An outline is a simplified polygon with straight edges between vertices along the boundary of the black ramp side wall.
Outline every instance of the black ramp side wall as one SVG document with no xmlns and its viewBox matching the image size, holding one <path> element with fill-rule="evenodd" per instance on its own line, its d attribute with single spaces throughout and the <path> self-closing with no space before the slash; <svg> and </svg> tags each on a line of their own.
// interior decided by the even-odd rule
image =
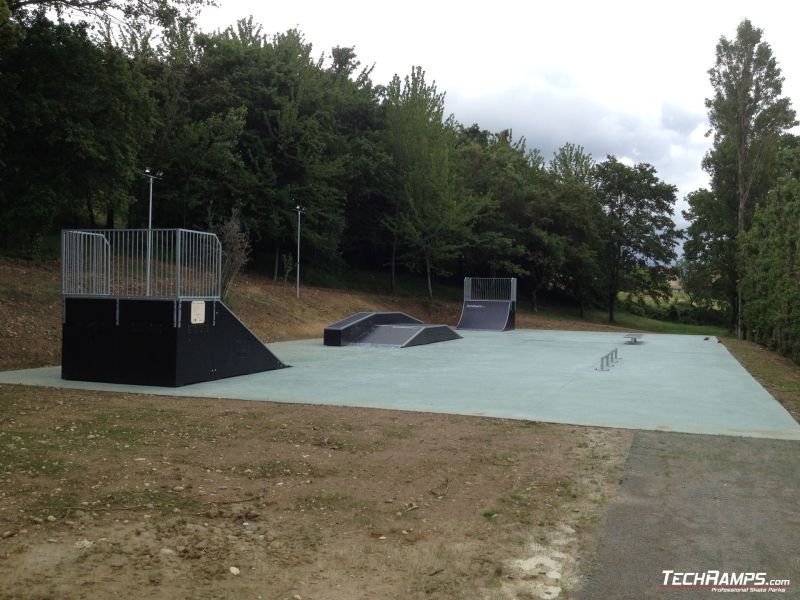
<svg viewBox="0 0 800 600">
<path fill-rule="evenodd" d="M 62 342 L 62 375 L 64 379 L 172 387 L 276 369 L 285 367 L 222 302 L 204 301 L 204 323 L 191 324 L 191 301 L 182 301 L 178 315 L 176 301 L 170 299 L 148 300 L 128 299 L 66 298 Z"/>
<path fill-rule="evenodd" d="M 201 324 L 192 324 L 190 318 L 191 302 L 185 300 L 182 304 L 182 323 L 178 331 L 177 346 L 178 367 L 176 376 L 177 386 L 278 369 L 287 367 L 221 302 L 205 301 L 205 322 Z"/>
<path fill-rule="evenodd" d="M 65 319 L 62 329 L 62 375 L 63 379 L 164 386 L 176 386 L 176 337 L 174 303 L 170 301 L 127 300 L 106 299 L 66 298 L 65 303 Z"/>
</svg>

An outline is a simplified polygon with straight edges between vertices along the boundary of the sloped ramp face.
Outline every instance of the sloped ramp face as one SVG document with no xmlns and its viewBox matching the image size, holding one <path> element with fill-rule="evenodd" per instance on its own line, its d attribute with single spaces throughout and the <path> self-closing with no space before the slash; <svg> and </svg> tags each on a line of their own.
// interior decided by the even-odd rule
<svg viewBox="0 0 800 600">
<path fill-rule="evenodd" d="M 62 379 L 174 387 L 287 367 L 219 300 L 193 301 L 164 299 L 65 298 L 62 333 Z"/>
<path fill-rule="evenodd" d="M 418 329 L 417 333 L 406 342 L 403 347 L 408 347 L 428 344 L 459 339 L 463 339 L 460 335 L 450 327 L 446 325 L 424 325 Z"/>
<path fill-rule="evenodd" d="M 206 301 L 205 305 L 206 317 L 204 324 L 189 324 L 178 329 L 176 386 L 254 373 L 287 368 L 228 307 L 220 301 Z M 191 302 L 185 302 L 186 309 L 191 310 Z M 186 316 L 186 322 L 191 320 Z"/>
<path fill-rule="evenodd" d="M 515 302 L 502 300 L 466 300 L 463 305 L 461 317 L 458 324 L 457 329 L 502 331 L 513 330 L 515 326 Z"/>
<path fill-rule="evenodd" d="M 381 325 L 424 324 L 420 320 L 401 312 L 359 312 L 326 327 L 324 331 L 324 344 L 328 346 L 342 346 L 354 343 L 364 336 L 368 334 L 377 326 Z"/>
<path fill-rule="evenodd" d="M 462 338 L 453 329 L 445 325 L 428 325 L 404 313 L 357 313 L 326 328 L 324 336 L 324 344 L 330 346 L 341 346 L 355 344 L 388 346 L 401 348 L 457 339 Z"/>
<path fill-rule="evenodd" d="M 424 325 L 379 325 L 353 343 L 368 345 L 384 345 L 402 348 L 458 339 L 462 337 L 446 325 Z"/>
</svg>

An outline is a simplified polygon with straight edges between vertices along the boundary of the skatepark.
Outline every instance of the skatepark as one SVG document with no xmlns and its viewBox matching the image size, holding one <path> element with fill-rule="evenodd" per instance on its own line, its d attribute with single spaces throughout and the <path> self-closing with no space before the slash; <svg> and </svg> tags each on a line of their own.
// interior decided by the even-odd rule
<svg viewBox="0 0 800 600">
<path fill-rule="evenodd" d="M 800 427 L 782 406 L 711 336 L 515 330 L 516 279 L 465 278 L 463 308 L 457 331 L 445 324 L 427 324 L 405 313 L 356 313 L 325 328 L 324 339 L 277 342 L 267 349 L 219 299 L 219 243 L 213 235 L 177 230 L 159 230 L 151 243 L 144 243 L 152 233 L 141 230 L 127 233 L 65 232 L 62 283 L 64 299 L 63 366 L 0 373 L 0 383 L 178 396 L 349 406 L 487 416 L 578 425 L 782 439 L 800 439 Z M 130 269 L 141 257 L 156 263 L 160 278 L 152 279 L 150 270 Z M 132 255 L 130 248 L 148 249 L 148 256 Z"/>
<path fill-rule="evenodd" d="M 0 383 L 180 396 L 366 407 L 476 415 L 584 425 L 800 440 L 800 426 L 716 340 L 693 336 L 647 334 L 641 344 L 627 346 L 617 333 L 515 330 L 503 333 L 461 330 L 464 339 L 408 348 L 366 346 L 326 347 L 320 339 L 273 343 L 269 349 L 292 367 L 176 388 L 62 380 L 59 366 L 0 373 Z M 616 346 L 620 360 L 607 371 L 600 371 L 600 357 Z"/>
</svg>

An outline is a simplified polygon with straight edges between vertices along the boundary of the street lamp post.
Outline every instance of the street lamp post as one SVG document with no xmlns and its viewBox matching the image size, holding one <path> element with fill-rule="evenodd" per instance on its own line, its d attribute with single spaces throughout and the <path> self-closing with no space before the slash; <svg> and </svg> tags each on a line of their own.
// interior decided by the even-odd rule
<svg viewBox="0 0 800 600">
<path fill-rule="evenodd" d="M 297 247 L 296 270 L 296 297 L 299 298 L 300 286 L 300 235 L 301 219 L 301 215 L 306 212 L 306 209 L 297 204 L 295 210 L 297 213 Z"/>
<path fill-rule="evenodd" d="M 153 174 L 148 166 L 143 173 L 149 180 L 149 198 L 148 221 L 147 253 L 146 262 L 146 295 L 151 296 L 151 257 L 152 235 L 152 221 L 153 199 L 153 183 L 155 179 L 160 179 L 163 174 L 161 171 Z"/>
</svg>

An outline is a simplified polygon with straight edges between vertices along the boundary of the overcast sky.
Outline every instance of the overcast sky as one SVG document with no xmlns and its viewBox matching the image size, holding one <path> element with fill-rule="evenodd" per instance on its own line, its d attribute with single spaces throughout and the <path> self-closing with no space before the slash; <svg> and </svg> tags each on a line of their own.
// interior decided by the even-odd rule
<svg viewBox="0 0 800 600">
<path fill-rule="evenodd" d="M 407 0 L 403 4 L 350 0 L 261 2 L 254 0 L 219 0 L 220 7 L 205 10 L 199 20 L 204 31 L 228 27 L 240 18 L 251 16 L 270 34 L 297 27 L 313 45 L 315 55 L 328 54 L 332 46 L 354 46 L 362 65 L 374 65 L 373 81 L 386 84 L 395 72 L 404 77 L 414 64 L 422 66 L 441 91 L 446 91 L 446 110 L 467 126 L 475 122 L 492 131 L 511 128 L 516 136 L 524 136 L 529 146 L 539 148 L 547 159 L 565 142 L 580 144 L 599 161 L 610 153 L 625 161 L 653 163 L 662 179 L 679 187 L 678 214 L 687 193 L 709 183 L 699 164 L 710 143 L 704 101 L 711 93 L 707 72 L 713 64 L 716 44 L 722 34 L 733 39 L 737 24 L 746 17 L 764 31 L 764 38 L 771 46 L 785 76 L 784 91 L 800 107 L 799 5 L 793 2 L 718 0 L 650 2 L 558 2 L 489 0 L 456 2 Z"/>
</svg>

